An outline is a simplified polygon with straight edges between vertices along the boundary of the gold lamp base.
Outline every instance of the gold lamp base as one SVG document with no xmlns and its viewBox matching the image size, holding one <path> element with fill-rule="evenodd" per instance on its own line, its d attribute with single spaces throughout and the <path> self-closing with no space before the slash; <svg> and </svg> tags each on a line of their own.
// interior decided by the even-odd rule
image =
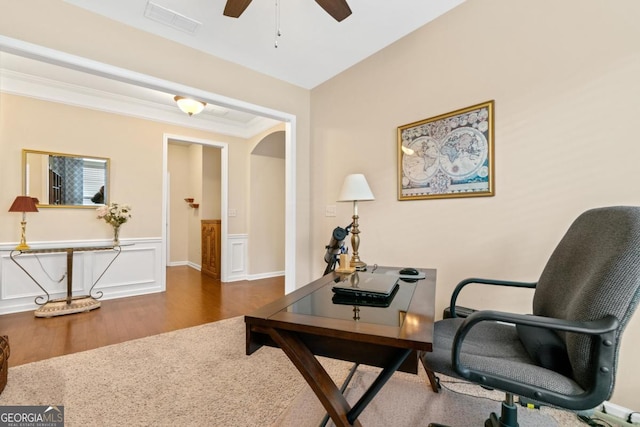
<svg viewBox="0 0 640 427">
<path fill-rule="evenodd" d="M 358 222 L 359 216 L 355 212 L 353 216 L 352 228 L 351 233 L 352 233 L 351 240 L 352 247 L 353 251 L 352 256 L 350 262 L 350 267 L 355 269 L 357 271 L 366 271 L 368 265 L 359 258 L 360 232 Z M 354 201 L 354 211 L 357 212 L 357 201 Z"/>
<path fill-rule="evenodd" d="M 27 249 L 31 249 L 27 243 L 27 221 L 23 218 L 21 222 L 20 223 L 20 243 L 16 247 L 16 251 L 26 251 Z M 24 212 L 21 214 L 24 215 Z"/>
<path fill-rule="evenodd" d="M 30 247 L 26 242 L 26 220 L 23 219 L 23 221 L 21 221 L 21 236 L 20 243 L 16 246 L 15 250 L 21 250 L 19 251 L 31 249 L 30 248 Z"/>
<path fill-rule="evenodd" d="M 352 264 L 355 271 L 366 271 L 367 269 L 367 264 L 361 261 L 360 261 Z"/>
</svg>

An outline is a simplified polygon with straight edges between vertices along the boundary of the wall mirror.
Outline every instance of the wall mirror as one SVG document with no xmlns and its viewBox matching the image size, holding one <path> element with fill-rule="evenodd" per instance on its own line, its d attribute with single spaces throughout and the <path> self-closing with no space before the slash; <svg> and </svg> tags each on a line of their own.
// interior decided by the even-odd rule
<svg viewBox="0 0 640 427">
<path fill-rule="evenodd" d="M 109 159 L 98 157 L 22 149 L 23 165 L 23 194 L 39 199 L 38 207 L 68 207 L 89 208 L 108 203 L 109 185 Z"/>
</svg>

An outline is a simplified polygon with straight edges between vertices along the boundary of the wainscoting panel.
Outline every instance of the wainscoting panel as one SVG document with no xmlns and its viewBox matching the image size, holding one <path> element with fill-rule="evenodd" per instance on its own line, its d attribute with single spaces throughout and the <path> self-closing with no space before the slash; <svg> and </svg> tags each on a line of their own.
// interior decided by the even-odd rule
<svg viewBox="0 0 640 427">
<path fill-rule="evenodd" d="M 73 262 L 73 295 L 88 295 L 94 283 L 96 283 L 92 293 L 94 297 L 102 295 L 101 300 L 165 291 L 165 273 L 161 267 L 161 239 L 128 239 L 122 241 L 122 252 L 116 257 L 116 251 L 91 251 L 75 252 Z M 38 309 L 35 298 L 40 302 L 45 301 L 46 295 L 10 258 L 11 247 L 0 247 L 0 314 Z M 66 252 L 54 253 L 32 254 L 19 255 L 17 259 L 26 270 L 50 295 L 51 299 L 65 298 L 67 285 L 66 272 Z M 108 243 L 92 241 L 75 241 L 71 242 L 41 242 L 31 246 L 39 248 L 68 247 L 88 246 Z"/>
<path fill-rule="evenodd" d="M 227 237 L 227 264 L 226 281 L 231 282 L 233 281 L 246 280 L 248 272 L 247 268 L 248 246 L 248 235 L 244 234 L 234 234 Z"/>
</svg>

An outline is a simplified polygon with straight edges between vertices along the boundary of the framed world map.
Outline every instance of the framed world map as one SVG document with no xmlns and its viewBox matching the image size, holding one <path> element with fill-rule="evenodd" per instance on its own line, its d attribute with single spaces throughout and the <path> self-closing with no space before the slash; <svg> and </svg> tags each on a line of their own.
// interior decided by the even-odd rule
<svg viewBox="0 0 640 427">
<path fill-rule="evenodd" d="M 494 141 L 494 100 L 398 127 L 397 132 L 398 156 L 398 200 L 409 200 L 437 198 L 494 196 L 494 169 L 493 165 Z"/>
</svg>

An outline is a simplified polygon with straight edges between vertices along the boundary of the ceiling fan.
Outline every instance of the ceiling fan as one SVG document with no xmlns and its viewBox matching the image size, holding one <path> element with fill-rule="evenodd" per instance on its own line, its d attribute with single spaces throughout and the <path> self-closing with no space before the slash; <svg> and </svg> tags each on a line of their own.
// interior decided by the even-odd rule
<svg viewBox="0 0 640 427">
<path fill-rule="evenodd" d="M 315 0 L 326 12 L 339 22 L 340 22 L 349 16 L 352 12 L 347 3 L 346 0 Z M 251 2 L 251 0 L 227 0 L 223 14 L 226 16 L 237 18 L 242 14 Z"/>
</svg>

